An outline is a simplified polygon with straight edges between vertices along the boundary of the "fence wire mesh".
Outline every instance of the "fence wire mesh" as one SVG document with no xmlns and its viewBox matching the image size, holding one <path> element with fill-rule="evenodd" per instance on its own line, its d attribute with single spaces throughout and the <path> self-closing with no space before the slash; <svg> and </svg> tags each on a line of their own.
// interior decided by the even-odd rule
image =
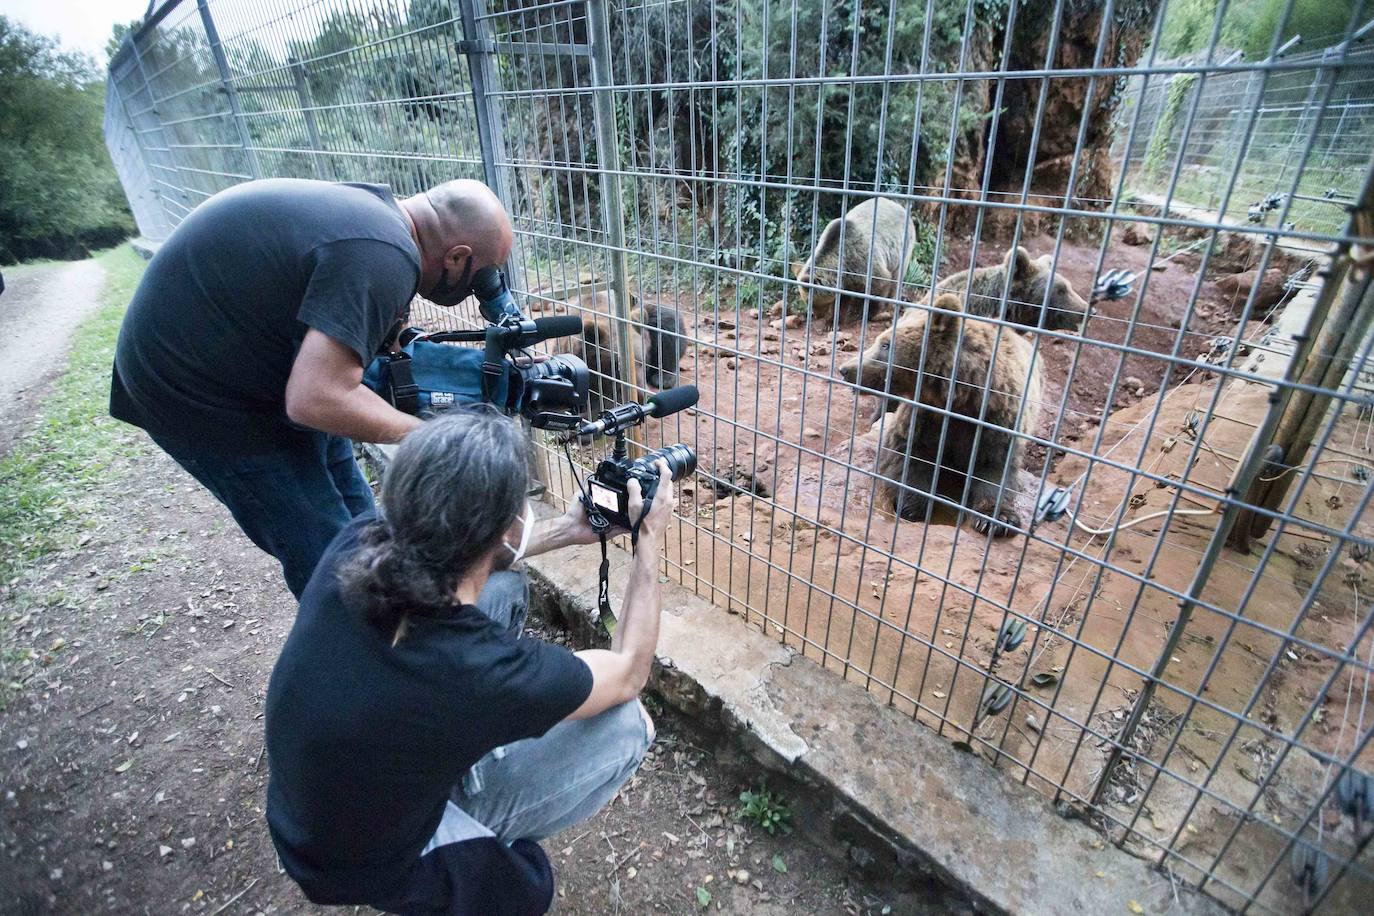
<svg viewBox="0 0 1374 916">
<path fill-rule="evenodd" d="M 1206 53 L 1166 62 L 1153 50 L 1176 5 L 1154 0 L 786 3 L 773 0 L 483 3 L 478 0 L 171 0 L 131 36 L 111 63 L 106 137 L 144 236 L 161 240 L 199 201 L 243 179 L 277 176 L 386 182 L 403 195 L 456 176 L 486 179 L 509 205 L 516 234 L 512 282 L 533 312 L 581 314 L 589 331 L 562 346 L 586 357 L 600 402 L 682 381 L 702 390 L 698 407 L 646 428 L 642 447 L 685 441 L 700 455 L 700 471 L 686 483 L 664 571 L 740 618 L 1097 824 L 1108 838 L 1241 910 L 1356 909 L 1374 879 L 1368 846 L 1374 801 L 1374 709 L 1366 716 L 1374 654 L 1368 596 L 1374 420 L 1370 375 L 1374 75 L 1361 2 L 1329 48 L 1298 54 L 1285 39 L 1285 5 L 1267 55 L 1251 60 L 1218 44 L 1224 20 L 1246 4 L 1218 2 Z M 542 465 L 554 501 L 576 497 L 576 481 L 549 445 Z M 413 317 L 430 328 L 473 325 L 475 310 L 416 306 Z M 580 449 L 575 474 L 586 475 L 600 451 Z"/>
</svg>

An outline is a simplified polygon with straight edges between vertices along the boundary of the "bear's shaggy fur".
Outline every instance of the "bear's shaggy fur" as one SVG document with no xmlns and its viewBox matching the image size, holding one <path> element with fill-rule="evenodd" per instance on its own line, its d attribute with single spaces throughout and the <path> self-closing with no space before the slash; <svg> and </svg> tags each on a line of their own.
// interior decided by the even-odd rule
<svg viewBox="0 0 1374 916">
<path fill-rule="evenodd" d="M 962 494 L 964 478 L 972 470 L 967 506 L 980 515 L 974 526 L 985 534 L 991 525 L 995 537 L 1009 536 L 1024 523 L 1009 493 L 997 500 L 1003 479 L 1014 486 L 1022 463 L 1024 439 L 1014 433 L 1029 434 L 1036 428 L 1043 388 L 1042 367 L 1029 340 L 1011 330 L 961 314 L 961 297 L 945 293 L 936 300 L 935 311 L 915 308 L 877 338 L 872 346 L 839 370 L 844 379 L 870 389 L 884 390 L 890 370 L 888 393 L 909 399 L 886 422 L 877 470 L 893 510 L 904 519 L 923 521 L 935 483 L 936 460 L 940 463 L 941 491 L 954 478 Z M 943 455 L 938 448 L 952 381 L 954 387 Z M 979 417 L 987 387 L 986 427 L 959 417 Z"/>
<path fill-rule="evenodd" d="M 844 217 L 831 220 L 822 233 L 810 258 L 805 264 L 794 265 L 795 278 L 805 286 L 799 291 L 803 299 L 810 301 L 812 317 L 821 323 L 835 316 L 836 322 L 843 323 L 846 309 L 868 314 L 875 320 L 892 311 L 889 305 L 874 300 L 893 299 L 911 256 L 916 240 L 916 230 L 906 206 L 886 198 L 870 198 L 853 207 Z M 837 297 L 836 289 L 848 292 Z"/>
<path fill-rule="evenodd" d="M 588 416 L 596 416 L 617 403 L 615 379 L 620 377 L 615 331 L 610 316 L 611 302 L 608 293 L 599 292 L 578 298 L 572 313 L 583 315 L 582 335 L 556 339 L 554 353 L 577 355 L 592 370 L 589 382 Z M 654 303 L 643 306 L 632 296 L 632 348 L 637 369 L 635 383 L 639 387 L 667 388 L 677 385 L 679 366 L 689 344 L 680 331 L 680 321 L 675 308 Z"/>
<path fill-rule="evenodd" d="M 957 293 L 961 309 L 964 291 L 969 290 L 968 314 L 977 316 L 1000 317 L 1004 287 L 1007 295 L 1007 320 L 1032 328 L 1038 326 L 1042 307 L 1046 308 L 1044 329 L 1080 331 L 1088 316 L 1089 305 L 1063 276 L 1051 272 L 1051 254 L 1034 259 L 1023 246 L 1008 251 L 1001 264 L 957 273 L 939 280 L 936 290 L 938 294 Z M 1008 271 L 1012 275 L 1009 289 L 1007 283 Z"/>
</svg>

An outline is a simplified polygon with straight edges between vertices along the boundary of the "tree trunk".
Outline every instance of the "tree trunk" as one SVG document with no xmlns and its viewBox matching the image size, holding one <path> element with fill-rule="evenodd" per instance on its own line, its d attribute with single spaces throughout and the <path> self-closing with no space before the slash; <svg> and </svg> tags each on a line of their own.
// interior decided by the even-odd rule
<svg viewBox="0 0 1374 916">
<path fill-rule="evenodd" d="M 1114 165 L 1110 156 L 1113 122 L 1125 79 L 1109 76 L 1049 76 L 1041 112 L 1039 95 L 1046 80 L 1038 78 L 1009 79 L 1005 82 L 995 141 L 990 137 L 991 119 L 983 118 L 963 136 L 957 150 L 954 185 L 962 191 L 954 196 L 976 197 L 983 185 L 986 162 L 992 160 L 986 188 L 990 200 L 1018 202 L 1027 184 L 1027 163 L 1031 163 L 1028 204 L 1100 211 L 1108 206 L 1114 193 Z M 1099 64 L 1095 59 L 1104 10 L 1096 0 L 1066 0 L 1050 70 L 1135 66 L 1148 37 L 1160 0 L 1123 0 L 1116 5 Z M 1007 73 L 1046 69 L 1056 0 L 1029 0 L 1018 9 Z M 995 100 L 996 82 L 987 80 L 981 87 L 965 87 L 963 105 L 970 115 L 990 113 Z M 1000 61 L 1006 26 L 980 38 L 988 47 L 970 50 L 968 67 L 981 68 L 986 60 Z M 1015 223 L 1016 211 L 997 210 L 986 213 L 983 226 L 1006 231 Z M 969 228 L 976 217 L 975 207 L 953 207 L 948 224 Z M 1022 231 L 1038 231 L 1054 225 L 1058 217 L 1026 214 Z M 1031 145 L 1039 114 L 1039 135 L 1034 150 Z M 1087 120 L 1078 157 L 1080 125 Z M 1071 170 L 1074 174 L 1074 188 L 1068 188 Z"/>
</svg>

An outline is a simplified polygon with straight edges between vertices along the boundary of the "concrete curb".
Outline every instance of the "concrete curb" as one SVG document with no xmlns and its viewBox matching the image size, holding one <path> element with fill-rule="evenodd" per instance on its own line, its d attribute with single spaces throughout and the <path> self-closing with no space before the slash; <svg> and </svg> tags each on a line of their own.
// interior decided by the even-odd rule
<svg viewBox="0 0 1374 916">
<path fill-rule="evenodd" d="M 161 246 L 162 242 L 150 240 L 144 237 L 140 236 L 130 240 L 131 247 L 145 260 L 151 260 Z"/>
<path fill-rule="evenodd" d="M 664 613 L 651 689 L 673 707 L 710 728 L 722 728 L 759 763 L 807 786 L 807 808 L 828 811 L 833 841 L 844 847 L 851 860 L 887 876 L 907 875 L 916 883 L 936 880 L 963 895 L 978 909 L 1002 913 L 1129 913 L 1134 900 L 1144 913 L 1217 914 L 1228 912 L 1219 902 L 1173 883 L 1147 863 L 1109 845 L 1089 826 L 1057 816 L 1046 798 L 997 772 L 979 758 L 954 750 L 948 741 L 878 701 L 862 687 L 845 681 L 675 584 L 664 585 Z M 527 561 L 534 607 L 547 618 L 565 626 L 587 645 L 605 645 L 596 605 L 599 546 L 573 548 Z M 610 579 L 613 607 L 619 607 L 629 560 L 628 552 L 612 546 Z"/>
</svg>

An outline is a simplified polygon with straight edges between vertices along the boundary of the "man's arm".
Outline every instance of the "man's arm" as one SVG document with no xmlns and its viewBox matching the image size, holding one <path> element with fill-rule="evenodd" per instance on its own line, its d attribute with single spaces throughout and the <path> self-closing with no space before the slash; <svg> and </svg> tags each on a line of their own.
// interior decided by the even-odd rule
<svg viewBox="0 0 1374 916">
<path fill-rule="evenodd" d="M 421 423 L 420 419 L 397 410 L 362 383 L 363 369 L 355 352 L 349 347 L 315 328 L 309 328 L 304 338 L 292 367 L 285 391 L 286 414 L 294 423 L 361 441 L 386 443 L 398 441 Z"/>
<path fill-rule="evenodd" d="M 588 697 L 569 718 L 574 719 L 590 718 L 605 710 L 635 698 L 647 683 L 657 643 L 661 605 L 661 592 L 658 567 L 664 534 L 676 504 L 668 465 L 659 460 L 660 485 L 648 514 L 641 525 L 623 605 L 609 650 L 586 650 L 576 653 L 591 669 L 594 684 Z M 637 516 L 642 504 L 637 480 L 629 483 L 631 517 Z"/>
</svg>

